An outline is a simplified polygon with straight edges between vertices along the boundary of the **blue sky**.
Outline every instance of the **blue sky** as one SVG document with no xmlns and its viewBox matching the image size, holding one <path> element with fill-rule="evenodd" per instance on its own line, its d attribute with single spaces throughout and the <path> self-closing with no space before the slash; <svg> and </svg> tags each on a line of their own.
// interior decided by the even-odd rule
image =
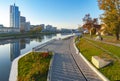
<svg viewBox="0 0 120 81">
<path fill-rule="evenodd" d="M 77 28 L 78 26 L 78 24 L 82 24 L 82 19 L 85 15 L 86 14 L 90 13 L 93 18 L 99 17 L 100 14 L 102 14 L 102 10 L 101 12 L 98 7 L 97 0 L 0 0 L 0 24 L 3 24 L 5 26 L 9 26 L 9 14 L 9 6 L 14 4 L 15 1 L 16 3 L 16 5 L 19 6 L 19 10 L 21 11 L 21 15 L 26 17 L 27 21 L 30 21 L 32 25 L 39 24 L 50 24 L 59 28 Z"/>
</svg>

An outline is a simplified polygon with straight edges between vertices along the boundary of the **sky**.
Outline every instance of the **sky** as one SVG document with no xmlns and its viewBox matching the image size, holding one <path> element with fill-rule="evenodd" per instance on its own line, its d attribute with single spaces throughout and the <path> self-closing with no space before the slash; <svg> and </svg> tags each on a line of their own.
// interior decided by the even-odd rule
<svg viewBox="0 0 120 81">
<path fill-rule="evenodd" d="M 30 21 L 32 25 L 43 24 L 47 25 L 49 24 L 57 27 L 58 28 L 63 28 L 74 29 L 78 27 L 78 25 L 82 25 L 82 19 L 85 15 L 89 13 L 90 14 L 92 18 L 98 18 L 102 13 L 101 9 L 100 11 L 98 5 L 97 0 L 0 0 L 0 24 L 4 24 L 2 25 L 9 27 L 9 21 L 10 23 L 9 14 L 10 16 L 9 9 L 10 5 L 13 5 L 14 3 L 18 6 L 21 13 L 21 16 L 25 16 L 28 22 L 29 21 Z"/>
</svg>

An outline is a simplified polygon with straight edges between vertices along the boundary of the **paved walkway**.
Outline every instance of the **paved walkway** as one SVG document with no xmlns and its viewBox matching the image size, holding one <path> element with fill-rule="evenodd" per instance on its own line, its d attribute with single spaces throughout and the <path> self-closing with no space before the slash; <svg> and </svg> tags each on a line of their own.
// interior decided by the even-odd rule
<svg viewBox="0 0 120 81">
<path fill-rule="evenodd" d="M 100 42 L 107 44 L 110 44 L 111 45 L 120 47 L 120 44 L 109 42 L 107 42 L 103 40 L 102 41 L 93 39 L 94 38 L 84 37 L 85 38 L 89 40 L 92 40 Z"/>
<path fill-rule="evenodd" d="M 52 51 L 56 54 L 54 54 L 54 59 L 52 65 L 52 69 L 50 75 L 51 73 L 51 81 L 102 81 L 98 75 L 97 77 L 97 75 L 94 71 L 93 72 L 90 68 L 83 60 L 80 56 L 81 55 L 76 54 L 75 48 L 73 46 L 73 37 L 70 38 L 65 40 L 57 40 L 53 41 L 47 45 L 40 49 L 38 49 L 38 51 L 47 50 Z"/>
</svg>

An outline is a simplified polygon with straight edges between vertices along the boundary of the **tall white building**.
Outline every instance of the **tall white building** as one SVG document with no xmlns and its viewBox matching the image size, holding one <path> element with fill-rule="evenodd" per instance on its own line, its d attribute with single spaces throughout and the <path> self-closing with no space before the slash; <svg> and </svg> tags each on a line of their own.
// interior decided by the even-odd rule
<svg viewBox="0 0 120 81">
<path fill-rule="evenodd" d="M 15 5 L 11 5 L 10 8 L 10 27 L 16 28 L 20 28 L 20 14 L 19 7 L 18 7 L 14 4 Z"/>
</svg>

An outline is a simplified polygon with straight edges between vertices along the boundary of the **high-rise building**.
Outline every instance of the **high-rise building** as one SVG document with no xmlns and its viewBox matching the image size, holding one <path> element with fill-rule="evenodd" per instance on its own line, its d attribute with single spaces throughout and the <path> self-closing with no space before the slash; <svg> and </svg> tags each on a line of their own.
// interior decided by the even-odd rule
<svg viewBox="0 0 120 81">
<path fill-rule="evenodd" d="M 21 22 L 25 23 L 26 21 L 26 17 L 22 16 L 20 16 L 20 22 Z"/>
<path fill-rule="evenodd" d="M 25 29 L 26 32 L 30 31 L 30 22 L 26 22 Z"/>
<path fill-rule="evenodd" d="M 21 32 L 25 32 L 26 19 L 24 16 L 20 16 L 20 30 Z"/>
<path fill-rule="evenodd" d="M 10 8 L 10 27 L 16 28 L 20 28 L 20 14 L 19 7 L 18 7 L 14 4 L 15 5 L 11 5 Z"/>
</svg>

